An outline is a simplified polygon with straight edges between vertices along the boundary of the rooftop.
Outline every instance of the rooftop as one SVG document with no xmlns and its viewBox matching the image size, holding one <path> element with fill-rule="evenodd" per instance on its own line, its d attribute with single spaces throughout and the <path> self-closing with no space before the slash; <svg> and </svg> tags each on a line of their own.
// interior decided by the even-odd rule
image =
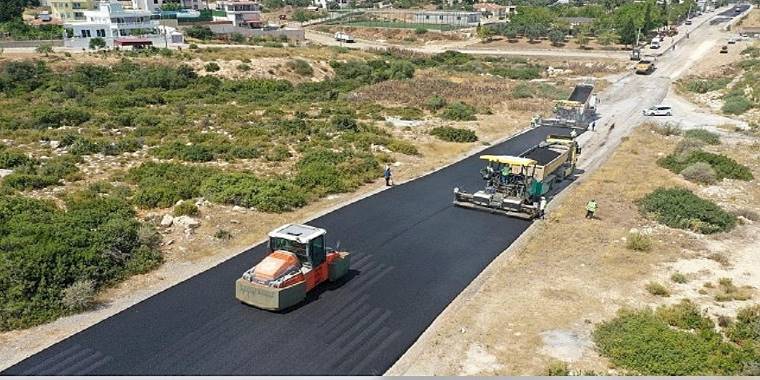
<svg viewBox="0 0 760 380">
<path fill-rule="evenodd" d="M 320 228 L 299 224 L 287 224 L 276 229 L 269 233 L 269 237 L 282 238 L 289 240 L 294 240 L 300 243 L 305 243 L 319 236 L 326 234 L 326 230 Z"/>
</svg>

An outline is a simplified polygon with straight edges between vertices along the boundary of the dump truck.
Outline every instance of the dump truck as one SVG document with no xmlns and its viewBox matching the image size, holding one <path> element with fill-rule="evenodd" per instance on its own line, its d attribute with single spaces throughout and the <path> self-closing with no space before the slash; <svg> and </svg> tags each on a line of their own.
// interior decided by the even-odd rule
<svg viewBox="0 0 760 380">
<path fill-rule="evenodd" d="M 340 32 L 336 32 L 334 35 L 334 39 L 339 42 L 351 43 L 355 42 L 353 36 L 347 33 Z"/>
<path fill-rule="evenodd" d="M 593 84 L 580 84 L 575 86 L 570 96 L 567 100 L 559 100 L 555 102 L 552 116 L 548 118 L 544 118 L 539 116 L 534 117 L 532 124 L 535 127 L 541 126 L 550 127 L 574 128 L 586 130 L 591 122 L 595 119 L 596 113 L 596 97 L 593 92 L 594 88 Z"/>
<path fill-rule="evenodd" d="M 484 189 L 470 193 L 458 187 L 454 188 L 454 202 L 456 206 L 486 211 L 526 219 L 532 219 L 538 216 L 541 197 L 546 196 L 556 185 L 574 173 L 577 159 L 580 152 L 579 146 L 573 137 L 557 135 L 549 135 L 546 140 L 519 156 L 497 155 L 483 155 L 479 157 L 486 162 L 486 166 L 480 171 L 485 184 Z"/>
<path fill-rule="evenodd" d="M 296 305 L 306 299 L 307 293 L 326 281 L 335 282 L 344 277 L 349 271 L 350 253 L 330 249 L 325 246 L 326 230 L 302 224 L 286 224 L 270 232 L 268 246 L 269 254 L 259 263 L 243 273 L 242 277 L 236 281 L 236 298 L 243 303 L 266 310 L 279 311 Z"/>
<path fill-rule="evenodd" d="M 650 58 L 646 57 L 638 62 L 635 66 L 635 74 L 647 75 L 652 73 L 655 69 L 654 60 Z"/>
</svg>

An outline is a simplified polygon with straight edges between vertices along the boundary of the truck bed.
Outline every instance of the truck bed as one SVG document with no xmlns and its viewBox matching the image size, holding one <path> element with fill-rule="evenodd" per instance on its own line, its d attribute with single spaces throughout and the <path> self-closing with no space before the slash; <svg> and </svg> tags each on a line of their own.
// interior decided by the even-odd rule
<svg viewBox="0 0 760 380">
<path fill-rule="evenodd" d="M 535 160 L 538 164 L 543 166 L 548 164 L 561 155 L 562 154 L 547 147 L 538 147 L 526 153 L 523 157 Z"/>
<path fill-rule="evenodd" d="M 572 93 L 569 98 L 570 101 L 576 101 L 581 103 L 585 103 L 589 98 L 593 90 L 592 86 L 579 85 L 574 88 Z"/>
</svg>

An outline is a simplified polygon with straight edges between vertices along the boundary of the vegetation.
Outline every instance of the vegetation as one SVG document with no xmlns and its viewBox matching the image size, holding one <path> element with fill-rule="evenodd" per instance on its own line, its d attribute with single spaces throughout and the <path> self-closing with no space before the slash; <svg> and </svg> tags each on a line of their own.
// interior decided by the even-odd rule
<svg viewBox="0 0 760 380">
<path fill-rule="evenodd" d="M 92 50 L 98 50 L 106 47 L 107 45 L 104 39 L 100 37 L 96 37 L 91 39 L 90 38 L 89 47 Z"/>
<path fill-rule="evenodd" d="M 311 76 L 314 71 L 310 64 L 306 61 L 302 59 L 296 59 L 288 62 L 287 67 L 294 71 L 297 74 L 303 76 Z"/>
<path fill-rule="evenodd" d="M 175 205 L 172 214 L 175 216 L 195 216 L 199 214 L 199 210 L 196 205 L 189 201 L 183 201 Z"/>
<path fill-rule="evenodd" d="M 679 188 L 659 188 L 638 201 L 641 212 L 652 217 L 659 222 L 674 228 L 687 229 L 706 234 L 732 230 L 736 223 L 736 217 L 723 210 L 713 202 L 700 198 L 687 189 Z"/>
<path fill-rule="evenodd" d="M 13 195 L 0 195 L 0 244 L 3 248 L 3 260 L 0 266 L 0 330 L 15 329 L 45 322 L 76 309 L 86 307 L 91 298 L 90 283 L 95 290 L 134 273 L 141 273 L 159 264 L 162 259 L 156 249 L 158 240 L 149 228 L 135 220 L 135 214 L 126 199 L 87 191 L 65 197 L 65 211 L 51 202 Z"/>
<path fill-rule="evenodd" d="M 446 119 L 450 120 L 463 121 L 469 121 L 476 120 L 474 107 L 462 102 L 454 102 L 445 107 L 443 111 L 442 116 Z"/>
<path fill-rule="evenodd" d="M 749 168 L 724 155 L 711 153 L 699 150 L 695 150 L 684 154 L 679 155 L 673 154 L 669 155 L 657 161 L 659 165 L 670 170 L 675 173 L 680 173 L 689 166 L 695 163 L 707 163 L 715 172 L 716 179 L 721 180 L 724 178 L 736 179 L 748 181 L 754 178 L 752 173 Z"/>
<path fill-rule="evenodd" d="M 647 252 L 651 250 L 652 246 L 652 242 L 650 237 L 646 235 L 639 233 L 630 233 L 626 240 L 626 248 L 636 251 Z"/>
<path fill-rule="evenodd" d="M 759 359 L 756 339 L 743 340 L 735 338 L 733 334 L 729 332 L 730 341 L 725 341 L 720 333 L 714 330 L 713 322 L 707 317 L 691 302 L 685 301 L 680 304 L 668 307 L 661 307 L 655 312 L 647 309 L 635 311 L 631 310 L 622 310 L 615 319 L 596 326 L 593 334 L 593 338 L 601 354 L 609 358 L 613 364 L 628 370 L 635 374 L 676 376 L 681 375 L 735 375 L 742 374 Z M 754 322 L 758 321 L 757 314 L 752 311 L 743 311 L 739 313 Z M 750 323 L 742 322 L 742 332 Z"/>
<path fill-rule="evenodd" d="M 450 142 L 474 142 L 478 140 L 477 135 L 472 131 L 467 129 L 450 127 L 436 127 L 431 130 L 430 134 L 439 138 L 442 140 Z"/>
<path fill-rule="evenodd" d="M 212 38 L 214 34 L 210 28 L 206 26 L 201 26 L 195 25 L 189 28 L 184 31 L 186 35 L 192 38 L 203 40 L 208 40 Z"/>
<path fill-rule="evenodd" d="M 730 82 L 731 78 L 696 78 L 680 81 L 679 83 L 684 90 L 695 93 L 702 94 L 709 92 L 721 90 L 725 88 Z"/>
<path fill-rule="evenodd" d="M 709 163 L 703 162 L 696 162 L 683 169 L 680 173 L 684 178 L 690 181 L 702 184 L 712 184 L 716 182 L 716 172 Z"/>
<path fill-rule="evenodd" d="M 683 284 L 687 283 L 688 281 L 687 277 L 683 274 L 679 272 L 677 272 L 672 274 L 670 278 L 674 283 Z"/>
<path fill-rule="evenodd" d="M 720 137 L 718 134 L 702 129 L 692 129 L 684 132 L 684 136 L 687 138 L 691 138 L 703 141 L 705 143 L 711 145 L 716 145 L 720 144 Z"/>
<path fill-rule="evenodd" d="M 722 107 L 722 111 L 728 114 L 740 115 L 747 111 L 753 107 L 752 103 L 743 95 L 731 95 L 731 96 L 724 98 L 724 104 Z"/>
<path fill-rule="evenodd" d="M 668 289 L 663 285 L 657 282 L 649 282 L 645 287 L 647 291 L 651 294 L 656 296 L 669 297 L 670 293 Z"/>
</svg>

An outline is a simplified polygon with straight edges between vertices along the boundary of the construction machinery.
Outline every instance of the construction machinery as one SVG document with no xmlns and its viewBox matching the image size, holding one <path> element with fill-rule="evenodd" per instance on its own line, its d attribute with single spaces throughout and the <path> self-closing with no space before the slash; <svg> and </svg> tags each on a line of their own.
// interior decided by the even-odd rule
<svg viewBox="0 0 760 380">
<path fill-rule="evenodd" d="M 649 57 L 645 57 L 638 62 L 635 66 L 635 73 L 645 75 L 651 74 L 655 70 L 654 59 Z"/>
<path fill-rule="evenodd" d="M 532 124 L 534 126 L 574 128 L 586 130 L 591 122 L 595 119 L 596 113 L 596 97 L 593 92 L 594 88 L 593 84 L 580 84 L 575 86 L 570 96 L 567 100 L 559 100 L 555 102 L 552 116 L 548 118 L 544 118 L 539 116 L 534 117 Z"/>
<path fill-rule="evenodd" d="M 256 265 L 245 272 L 236 282 L 236 298 L 246 304 L 268 310 L 283 310 L 299 303 L 306 299 L 307 293 L 323 282 L 329 281 L 334 282 L 344 277 L 349 271 L 350 253 L 330 249 L 325 246 L 326 230 L 306 225 L 294 224 L 287 224 L 269 232 L 269 255 Z"/>
<path fill-rule="evenodd" d="M 488 164 L 480 171 L 486 187 L 474 193 L 469 193 L 459 188 L 454 188 L 454 204 L 461 207 L 476 209 L 527 219 L 532 219 L 540 215 L 539 205 L 542 197 L 546 195 L 560 182 L 574 173 L 577 158 L 580 153 L 580 147 L 572 136 L 549 135 L 545 141 L 518 156 L 496 155 L 484 155 L 479 157 Z"/>
</svg>

